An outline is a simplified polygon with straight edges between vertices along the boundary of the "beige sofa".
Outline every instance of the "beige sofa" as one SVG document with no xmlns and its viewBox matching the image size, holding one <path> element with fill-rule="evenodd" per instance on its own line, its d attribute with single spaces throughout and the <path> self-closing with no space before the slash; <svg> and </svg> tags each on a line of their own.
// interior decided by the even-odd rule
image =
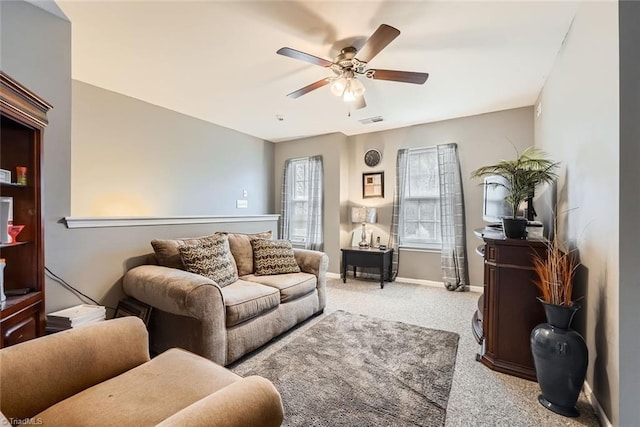
<svg viewBox="0 0 640 427">
<path fill-rule="evenodd" d="M 271 233 L 244 234 L 238 233 L 226 233 L 228 238 L 230 249 L 240 279 L 227 286 L 220 286 L 209 278 L 183 270 L 177 248 L 182 244 L 189 244 L 198 239 L 165 240 L 152 242 L 159 265 L 145 265 L 136 267 L 128 271 L 123 278 L 123 287 L 126 294 L 153 307 L 149 327 L 152 351 L 159 353 L 173 347 L 183 348 L 223 365 L 229 364 L 324 309 L 328 256 L 322 252 L 294 249 L 295 260 L 301 271 L 296 273 L 268 275 L 255 275 L 251 240 L 257 238 L 271 238 Z"/>
<path fill-rule="evenodd" d="M 136 317 L 126 317 L 106 321 L 93 325 L 66 331 L 28 341 L 0 350 L 0 425 L 89 426 L 226 426 L 279 426 L 283 419 L 282 401 L 278 392 L 269 380 L 256 376 L 243 378 L 208 360 L 180 349 L 172 349 L 150 360 L 149 356 L 147 331 L 142 321 Z"/>
</svg>

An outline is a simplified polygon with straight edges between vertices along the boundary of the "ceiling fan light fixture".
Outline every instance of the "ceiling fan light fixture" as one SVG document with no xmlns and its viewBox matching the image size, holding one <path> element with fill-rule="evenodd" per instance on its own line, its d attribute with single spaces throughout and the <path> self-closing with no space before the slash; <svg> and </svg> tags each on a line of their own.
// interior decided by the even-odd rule
<svg viewBox="0 0 640 427">
<path fill-rule="evenodd" d="M 346 102 L 353 102 L 356 100 L 356 96 L 353 91 L 351 85 L 352 87 L 352 82 L 350 79 L 347 83 L 347 86 L 344 92 L 343 97 L 343 101 Z"/>
<path fill-rule="evenodd" d="M 356 99 L 360 97 L 365 93 L 366 89 L 360 81 L 355 78 L 347 78 L 347 85 L 344 91 L 343 96 L 343 102 L 352 102 L 356 101 Z"/>
<path fill-rule="evenodd" d="M 352 92 L 356 97 L 362 96 L 365 93 L 366 89 L 362 83 L 363 82 L 361 82 L 355 78 L 352 79 L 350 87 Z"/>
<path fill-rule="evenodd" d="M 338 77 L 340 78 L 335 79 L 333 83 L 330 88 L 332 93 L 336 96 L 342 96 L 347 86 L 347 79 L 343 76 Z"/>
</svg>

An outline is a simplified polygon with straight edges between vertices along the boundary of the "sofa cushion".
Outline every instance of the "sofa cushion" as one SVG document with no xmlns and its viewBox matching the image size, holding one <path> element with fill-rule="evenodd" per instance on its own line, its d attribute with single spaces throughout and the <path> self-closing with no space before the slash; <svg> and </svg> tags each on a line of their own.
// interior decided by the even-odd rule
<svg viewBox="0 0 640 427">
<path fill-rule="evenodd" d="M 317 283 L 317 277 L 312 274 L 302 272 L 298 273 L 292 273 L 276 275 L 261 276 L 251 275 L 243 276 L 242 280 L 258 283 L 278 289 L 280 293 L 280 300 L 282 303 L 293 300 L 306 295 L 316 289 Z"/>
<path fill-rule="evenodd" d="M 225 233 L 215 233 L 211 235 L 190 238 L 166 239 L 155 239 L 151 241 L 151 246 L 153 247 L 158 265 L 171 268 L 186 270 L 177 247 L 183 245 L 195 245 L 203 239 L 207 239 Z"/>
<path fill-rule="evenodd" d="M 171 349 L 153 359 L 149 362 L 87 389 L 54 405 L 35 416 L 34 420 L 42 420 L 42 425 L 61 426 L 81 426 L 89 424 L 95 426 L 133 426 L 154 425 L 195 402 L 241 379 L 238 375 L 206 359 L 179 349 Z"/>
<path fill-rule="evenodd" d="M 258 316 L 265 312 L 275 308 L 279 305 L 280 299 L 279 292 L 276 288 L 242 280 L 239 280 L 234 283 L 221 289 L 223 297 L 226 311 L 226 327 L 233 326 Z"/>
<path fill-rule="evenodd" d="M 251 241 L 253 249 L 255 275 L 268 275 L 292 273 L 300 272 L 300 268 L 296 262 L 291 242 L 286 240 L 277 240 L 255 239 Z"/>
<path fill-rule="evenodd" d="M 187 271 L 207 277 L 214 281 L 221 287 L 226 286 L 238 280 L 237 270 L 230 251 L 227 235 L 222 234 L 199 240 L 196 244 L 186 244 L 178 246 L 178 250 Z"/>
<path fill-rule="evenodd" d="M 264 232 L 248 234 L 242 233 L 228 233 L 230 249 L 234 259 L 237 265 L 238 273 L 241 276 L 254 273 L 253 248 L 252 250 L 251 240 L 259 238 L 262 239 L 272 239 L 272 231 L 266 231 Z"/>
</svg>

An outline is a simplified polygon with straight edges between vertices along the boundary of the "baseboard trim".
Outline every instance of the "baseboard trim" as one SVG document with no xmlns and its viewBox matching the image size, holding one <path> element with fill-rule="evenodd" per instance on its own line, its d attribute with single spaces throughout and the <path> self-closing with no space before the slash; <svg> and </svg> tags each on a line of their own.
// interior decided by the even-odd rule
<svg viewBox="0 0 640 427">
<path fill-rule="evenodd" d="M 605 412 L 596 397 L 594 396 L 593 391 L 588 382 L 584 382 L 583 390 L 586 396 L 592 407 L 593 407 L 600 422 L 603 427 L 613 427 L 612 423 L 609 420 Z"/>
<path fill-rule="evenodd" d="M 396 281 L 404 283 L 406 283 L 422 285 L 433 287 L 443 287 L 443 286 L 442 282 L 430 281 L 432 280 L 418 279 L 401 277 L 397 276 L 399 277 L 396 277 Z"/>
<path fill-rule="evenodd" d="M 442 288 L 444 283 L 435 281 L 423 279 L 418 279 L 401 277 L 397 277 L 396 281 L 404 283 L 423 285 L 433 287 Z M 471 292 L 477 292 L 481 293 L 485 290 L 483 286 L 467 286 Z M 341 274 L 337 273 L 327 272 L 327 278 L 341 279 Z"/>
</svg>

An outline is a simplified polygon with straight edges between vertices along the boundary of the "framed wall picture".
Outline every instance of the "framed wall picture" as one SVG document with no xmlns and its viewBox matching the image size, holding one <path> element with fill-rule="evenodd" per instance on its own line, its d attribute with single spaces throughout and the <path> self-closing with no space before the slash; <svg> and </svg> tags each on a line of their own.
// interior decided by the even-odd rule
<svg viewBox="0 0 640 427">
<path fill-rule="evenodd" d="M 384 172 L 374 172 L 372 173 L 363 173 L 363 190 L 363 198 L 367 198 L 384 197 Z"/>
</svg>

